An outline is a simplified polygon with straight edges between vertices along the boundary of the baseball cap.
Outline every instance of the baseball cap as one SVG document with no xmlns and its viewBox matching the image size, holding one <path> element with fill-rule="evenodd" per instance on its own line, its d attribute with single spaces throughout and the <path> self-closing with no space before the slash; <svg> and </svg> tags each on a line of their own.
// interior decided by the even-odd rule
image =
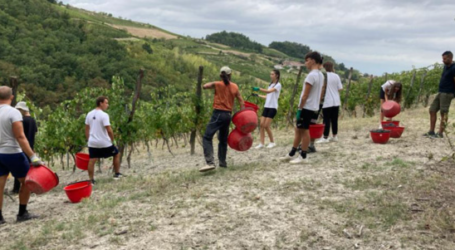
<svg viewBox="0 0 455 250">
<path fill-rule="evenodd" d="M 231 69 L 227 66 L 223 66 L 220 70 L 220 73 L 224 72 L 228 75 L 232 74 L 231 73 Z"/>
<path fill-rule="evenodd" d="M 22 102 L 17 103 L 15 107 L 16 109 L 20 109 L 25 111 L 28 112 L 29 112 L 29 108 L 27 106 L 26 102 L 20 101 Z"/>
</svg>

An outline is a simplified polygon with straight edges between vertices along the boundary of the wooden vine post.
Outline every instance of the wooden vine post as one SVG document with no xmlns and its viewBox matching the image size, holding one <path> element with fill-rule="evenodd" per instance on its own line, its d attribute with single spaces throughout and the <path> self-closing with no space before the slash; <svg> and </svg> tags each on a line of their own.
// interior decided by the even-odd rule
<svg viewBox="0 0 455 250">
<path fill-rule="evenodd" d="M 128 119 L 126 124 L 128 124 L 132 122 L 136 109 L 137 103 L 139 99 L 142 85 L 142 80 L 144 76 L 144 70 L 140 69 L 137 79 L 136 83 L 135 90 L 132 102 L 132 108 L 128 115 Z M 123 157 L 125 150 L 125 146 L 126 146 L 124 141 L 121 141 L 119 146 L 120 158 L 120 162 L 122 162 Z M 130 162 L 128 159 L 128 165 L 129 169 L 131 167 Z M 127 138 L 131 135 L 127 134 L 126 136 Z M 130 149 L 130 154 L 134 150 Z"/>
<path fill-rule="evenodd" d="M 300 67 L 295 84 L 293 88 L 293 91 L 290 100 L 290 104 L 287 116 L 287 119 L 289 126 L 294 126 L 293 120 L 294 102 L 295 95 L 297 94 L 298 90 L 298 85 L 300 81 L 303 69 L 303 68 L 301 65 Z"/>
<path fill-rule="evenodd" d="M 413 76 L 412 77 L 410 86 L 408 90 L 405 98 L 405 102 L 404 102 L 405 104 L 403 108 L 403 111 L 406 107 L 410 107 L 412 103 L 408 103 L 408 100 L 414 84 L 416 76 L 416 72 L 414 69 L 413 74 Z"/>
<path fill-rule="evenodd" d="M 427 74 L 427 71 L 424 71 L 423 76 L 422 74 L 420 85 L 418 94 L 417 99 L 415 106 L 417 107 L 417 106 L 421 100 L 421 94 L 423 87 L 425 78 Z M 427 103 L 425 103 L 424 105 L 426 108 Z"/>
<path fill-rule="evenodd" d="M 348 84 L 346 90 L 346 92 L 344 100 L 344 108 L 343 108 L 346 112 L 347 108 L 347 104 L 349 96 L 350 87 L 352 78 L 353 70 L 353 69 L 351 66 L 349 73 L 348 80 Z"/>
<path fill-rule="evenodd" d="M 11 105 L 12 106 L 14 107 L 17 103 L 17 90 L 19 85 L 18 80 L 16 76 L 10 76 L 9 80 L 10 86 L 12 89 L 12 93 L 14 97 L 13 98 Z"/>
<path fill-rule="evenodd" d="M 200 115 L 202 111 L 202 103 L 201 105 L 202 99 L 202 88 L 203 70 L 203 66 L 200 66 L 199 69 L 198 79 L 196 87 L 196 95 L 194 99 L 195 110 L 196 114 L 194 122 L 194 127 L 191 132 L 190 139 L 191 151 L 191 155 L 195 155 L 195 146 L 197 131 L 199 127 L 200 117 Z"/>
<path fill-rule="evenodd" d="M 368 101 L 370 97 L 372 88 L 373 80 L 373 75 L 370 75 L 370 79 L 367 93 L 364 105 L 363 106 L 363 118 L 365 117 L 366 111 L 366 106 L 368 103 Z"/>
</svg>

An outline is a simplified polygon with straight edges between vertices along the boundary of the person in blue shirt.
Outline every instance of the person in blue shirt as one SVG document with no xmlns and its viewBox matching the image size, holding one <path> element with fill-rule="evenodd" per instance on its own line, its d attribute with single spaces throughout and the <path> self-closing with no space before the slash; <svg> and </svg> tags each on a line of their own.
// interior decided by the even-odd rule
<svg viewBox="0 0 455 250">
<path fill-rule="evenodd" d="M 439 91 L 430 107 L 429 111 L 430 115 L 430 131 L 423 135 L 432 138 L 443 138 L 443 134 L 448 118 L 448 114 L 450 105 L 455 93 L 455 64 L 453 61 L 453 54 L 449 51 L 445 51 L 442 55 L 444 66 L 442 74 L 439 85 Z M 440 110 L 441 120 L 439 131 L 436 135 L 435 131 L 435 127 L 437 118 L 437 112 Z"/>
</svg>

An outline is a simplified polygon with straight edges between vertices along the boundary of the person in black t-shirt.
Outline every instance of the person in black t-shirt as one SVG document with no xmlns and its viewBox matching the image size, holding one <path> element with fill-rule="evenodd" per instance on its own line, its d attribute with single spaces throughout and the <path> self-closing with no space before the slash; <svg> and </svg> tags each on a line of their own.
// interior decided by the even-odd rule
<svg viewBox="0 0 455 250">
<path fill-rule="evenodd" d="M 29 143 L 32 150 L 34 150 L 34 146 L 35 136 L 37 132 L 37 127 L 35 119 L 30 116 L 29 109 L 25 102 L 20 102 L 14 107 L 20 111 L 23 117 L 23 125 L 24 133 Z M 14 186 L 12 192 L 15 193 L 19 193 L 20 187 L 20 182 L 15 178 L 14 182 Z M 29 161 L 30 163 L 30 158 Z"/>
<path fill-rule="evenodd" d="M 455 64 L 453 61 L 453 54 L 449 51 L 445 51 L 442 56 L 444 66 L 439 85 L 439 91 L 430 107 L 429 111 L 430 115 L 430 131 L 423 135 L 432 138 L 443 138 L 443 135 L 448 119 L 449 108 L 454 97 L 455 91 Z M 435 133 L 435 130 L 437 118 L 437 112 L 440 111 L 441 120 L 439 129 L 438 133 Z"/>
</svg>

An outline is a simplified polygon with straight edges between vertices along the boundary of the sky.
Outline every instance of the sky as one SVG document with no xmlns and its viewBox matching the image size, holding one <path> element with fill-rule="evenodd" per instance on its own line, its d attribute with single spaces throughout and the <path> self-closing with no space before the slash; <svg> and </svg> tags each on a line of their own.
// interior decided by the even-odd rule
<svg viewBox="0 0 455 250">
<path fill-rule="evenodd" d="M 379 75 L 428 66 L 441 61 L 441 54 L 449 49 L 455 53 L 455 0 L 343 0 L 310 1 L 306 0 L 195 0 L 191 1 L 175 0 L 63 0 L 63 3 L 93 11 L 110 13 L 115 16 L 151 24 L 180 35 L 202 38 L 209 34 L 225 30 L 229 32 L 241 33 L 266 46 L 273 41 L 290 41 L 307 45 L 312 49 L 331 56 L 338 62 L 342 62 L 348 67 L 353 67 L 364 73 Z"/>
</svg>

